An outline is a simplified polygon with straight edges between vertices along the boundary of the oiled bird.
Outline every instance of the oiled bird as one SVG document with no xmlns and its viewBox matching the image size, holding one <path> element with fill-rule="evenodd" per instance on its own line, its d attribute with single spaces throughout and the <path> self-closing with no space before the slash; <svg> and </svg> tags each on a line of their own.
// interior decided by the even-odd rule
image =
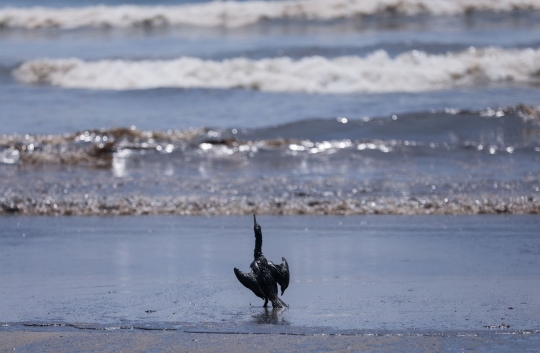
<svg viewBox="0 0 540 353">
<path fill-rule="evenodd" d="M 254 250 L 254 261 L 250 264 L 251 269 L 251 273 L 245 273 L 234 267 L 235 275 L 242 284 L 247 288 L 253 291 L 255 295 L 261 298 L 265 301 L 263 306 L 266 307 L 269 300 L 274 308 L 282 308 L 288 306 L 278 296 L 277 284 L 281 287 L 281 295 L 283 295 L 289 284 L 290 280 L 289 267 L 285 257 L 282 258 L 282 264 L 276 265 L 266 259 L 262 252 L 262 230 L 258 223 L 254 214 L 255 249 Z"/>
</svg>

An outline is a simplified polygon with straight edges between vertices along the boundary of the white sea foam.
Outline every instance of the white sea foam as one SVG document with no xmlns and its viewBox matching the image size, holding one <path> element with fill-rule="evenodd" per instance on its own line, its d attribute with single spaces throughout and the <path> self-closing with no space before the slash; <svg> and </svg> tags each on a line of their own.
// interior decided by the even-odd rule
<svg viewBox="0 0 540 353">
<path fill-rule="evenodd" d="M 287 1 L 216 1 L 207 3 L 172 6 L 136 6 L 132 5 L 110 6 L 97 6 L 78 8 L 51 8 L 43 7 L 21 8 L 8 8 L 0 9 L 0 27 L 37 28 L 52 27 L 67 28 L 90 27 L 128 27 L 141 25 L 150 26 L 199 26 L 210 27 L 219 26 L 236 27 L 254 23 L 268 19 L 293 18 L 298 19 L 322 19 L 322 20 L 389 13 L 398 13 L 408 15 L 422 14 L 447 15 L 458 14 L 474 11 L 485 11 L 506 12 L 516 10 L 540 10 L 540 0 L 291 0 Z"/>
<path fill-rule="evenodd" d="M 44 83 L 66 88 L 108 89 L 115 90 L 149 89 L 161 87 L 230 89 L 235 88 L 252 89 L 270 92 L 343 93 L 366 92 L 376 93 L 389 92 L 418 92 L 491 83 L 538 83 L 540 79 L 540 49 L 513 49 L 489 48 L 478 50 L 471 48 L 464 52 L 435 55 L 417 51 L 407 52 L 393 58 L 381 49 L 365 57 L 347 56 L 330 59 L 318 56 L 308 57 L 296 60 L 287 57 L 252 60 L 245 58 L 236 58 L 220 61 L 204 60 L 192 57 L 184 57 L 173 60 L 151 60 L 143 61 L 105 60 L 88 62 L 77 59 L 42 59 L 25 62 L 13 72 L 18 81 L 26 83 Z"/>
</svg>

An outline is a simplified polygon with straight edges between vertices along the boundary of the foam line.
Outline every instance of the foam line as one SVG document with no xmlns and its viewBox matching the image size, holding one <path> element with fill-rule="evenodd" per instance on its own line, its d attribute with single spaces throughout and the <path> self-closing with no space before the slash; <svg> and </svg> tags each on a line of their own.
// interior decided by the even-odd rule
<svg viewBox="0 0 540 353">
<path fill-rule="evenodd" d="M 172 60 L 154 60 L 138 61 L 116 60 L 86 61 L 78 59 L 42 59 L 25 62 L 13 72 L 19 82 L 35 84 L 50 84 L 58 87 L 115 90 L 150 89 L 164 87 L 230 89 L 238 88 L 274 92 L 293 92 L 326 94 L 412 92 L 432 91 L 457 87 L 471 87 L 488 83 L 538 83 L 540 79 L 540 49 L 512 49 L 490 48 L 478 50 L 472 48 L 467 51 L 437 55 L 416 51 L 407 52 L 393 58 L 381 49 L 365 57 L 345 56 L 331 59 L 318 56 L 307 57 L 297 60 L 286 57 L 255 60 L 244 58 L 234 58 L 221 61 L 205 60 L 193 57 L 184 57 Z"/>
<path fill-rule="evenodd" d="M 540 0 L 295 0 L 288 1 L 215 1 L 207 3 L 171 6 L 138 6 L 132 5 L 110 6 L 94 6 L 79 8 L 55 8 L 41 7 L 0 9 L 0 27 L 13 28 L 40 28 L 57 27 L 66 29 L 84 27 L 121 27 L 144 26 L 154 27 L 165 26 L 237 27 L 251 24 L 270 19 L 317 19 L 322 20 L 394 13 L 409 15 L 423 14 L 444 15 L 464 14 L 473 11 L 507 12 L 518 10 L 540 10 Z"/>
</svg>

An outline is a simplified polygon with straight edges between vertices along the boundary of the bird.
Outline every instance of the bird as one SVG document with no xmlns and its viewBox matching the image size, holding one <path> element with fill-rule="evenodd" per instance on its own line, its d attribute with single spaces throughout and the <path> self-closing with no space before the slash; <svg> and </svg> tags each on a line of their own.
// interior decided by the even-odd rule
<svg viewBox="0 0 540 353">
<path fill-rule="evenodd" d="M 234 268 L 234 272 L 237 278 L 245 287 L 249 289 L 258 297 L 264 300 L 264 306 L 266 308 L 269 300 L 272 304 L 273 308 L 280 308 L 289 307 L 278 296 L 278 283 L 280 287 L 282 296 L 289 285 L 290 279 L 289 268 L 287 260 L 283 257 L 281 265 L 276 265 L 272 262 L 267 260 L 262 251 L 262 231 L 260 226 L 256 220 L 256 215 L 254 215 L 254 221 L 255 244 L 254 253 L 254 260 L 250 266 L 252 272 L 248 273 L 243 272 L 237 268 Z"/>
</svg>

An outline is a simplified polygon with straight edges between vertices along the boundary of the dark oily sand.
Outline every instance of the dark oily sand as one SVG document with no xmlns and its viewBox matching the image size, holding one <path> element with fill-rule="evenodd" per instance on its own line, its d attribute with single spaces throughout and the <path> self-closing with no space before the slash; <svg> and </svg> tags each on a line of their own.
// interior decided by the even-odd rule
<svg viewBox="0 0 540 353">
<path fill-rule="evenodd" d="M 263 309 L 263 302 L 238 283 L 233 272 L 234 267 L 248 271 L 254 244 L 251 217 L 68 217 L 64 218 L 9 216 L 1 217 L 0 254 L 0 329 L 2 350 L 39 351 L 48 344 L 56 351 L 83 351 L 90 345 L 100 351 L 116 351 L 123 343 L 126 351 L 149 350 L 201 349 L 205 351 L 235 351 L 261 345 L 271 351 L 287 351 L 291 343 L 295 350 L 309 351 L 342 350 L 397 351 L 409 345 L 409 351 L 454 351 L 466 347 L 478 351 L 507 351 L 503 347 L 521 347 L 526 351 L 538 347 L 540 327 L 540 235 L 540 217 L 534 216 L 332 216 L 258 217 L 264 234 L 263 251 L 269 260 L 278 261 L 285 255 L 291 267 L 291 284 L 282 299 L 291 307 L 286 310 Z"/>
<path fill-rule="evenodd" d="M 108 332 L 0 332 L 0 352 L 40 352 L 52 351 L 60 353 L 83 352 L 206 352 L 247 352 L 251 351 L 266 352 L 289 352 L 293 351 L 310 352 L 408 352 L 538 352 L 537 348 L 540 343 L 540 334 L 524 335 L 485 334 L 465 335 L 385 335 L 381 336 L 373 335 L 350 336 L 336 335 L 267 335 L 245 334 L 198 334 L 161 331 L 157 332 L 125 331 Z"/>
</svg>

